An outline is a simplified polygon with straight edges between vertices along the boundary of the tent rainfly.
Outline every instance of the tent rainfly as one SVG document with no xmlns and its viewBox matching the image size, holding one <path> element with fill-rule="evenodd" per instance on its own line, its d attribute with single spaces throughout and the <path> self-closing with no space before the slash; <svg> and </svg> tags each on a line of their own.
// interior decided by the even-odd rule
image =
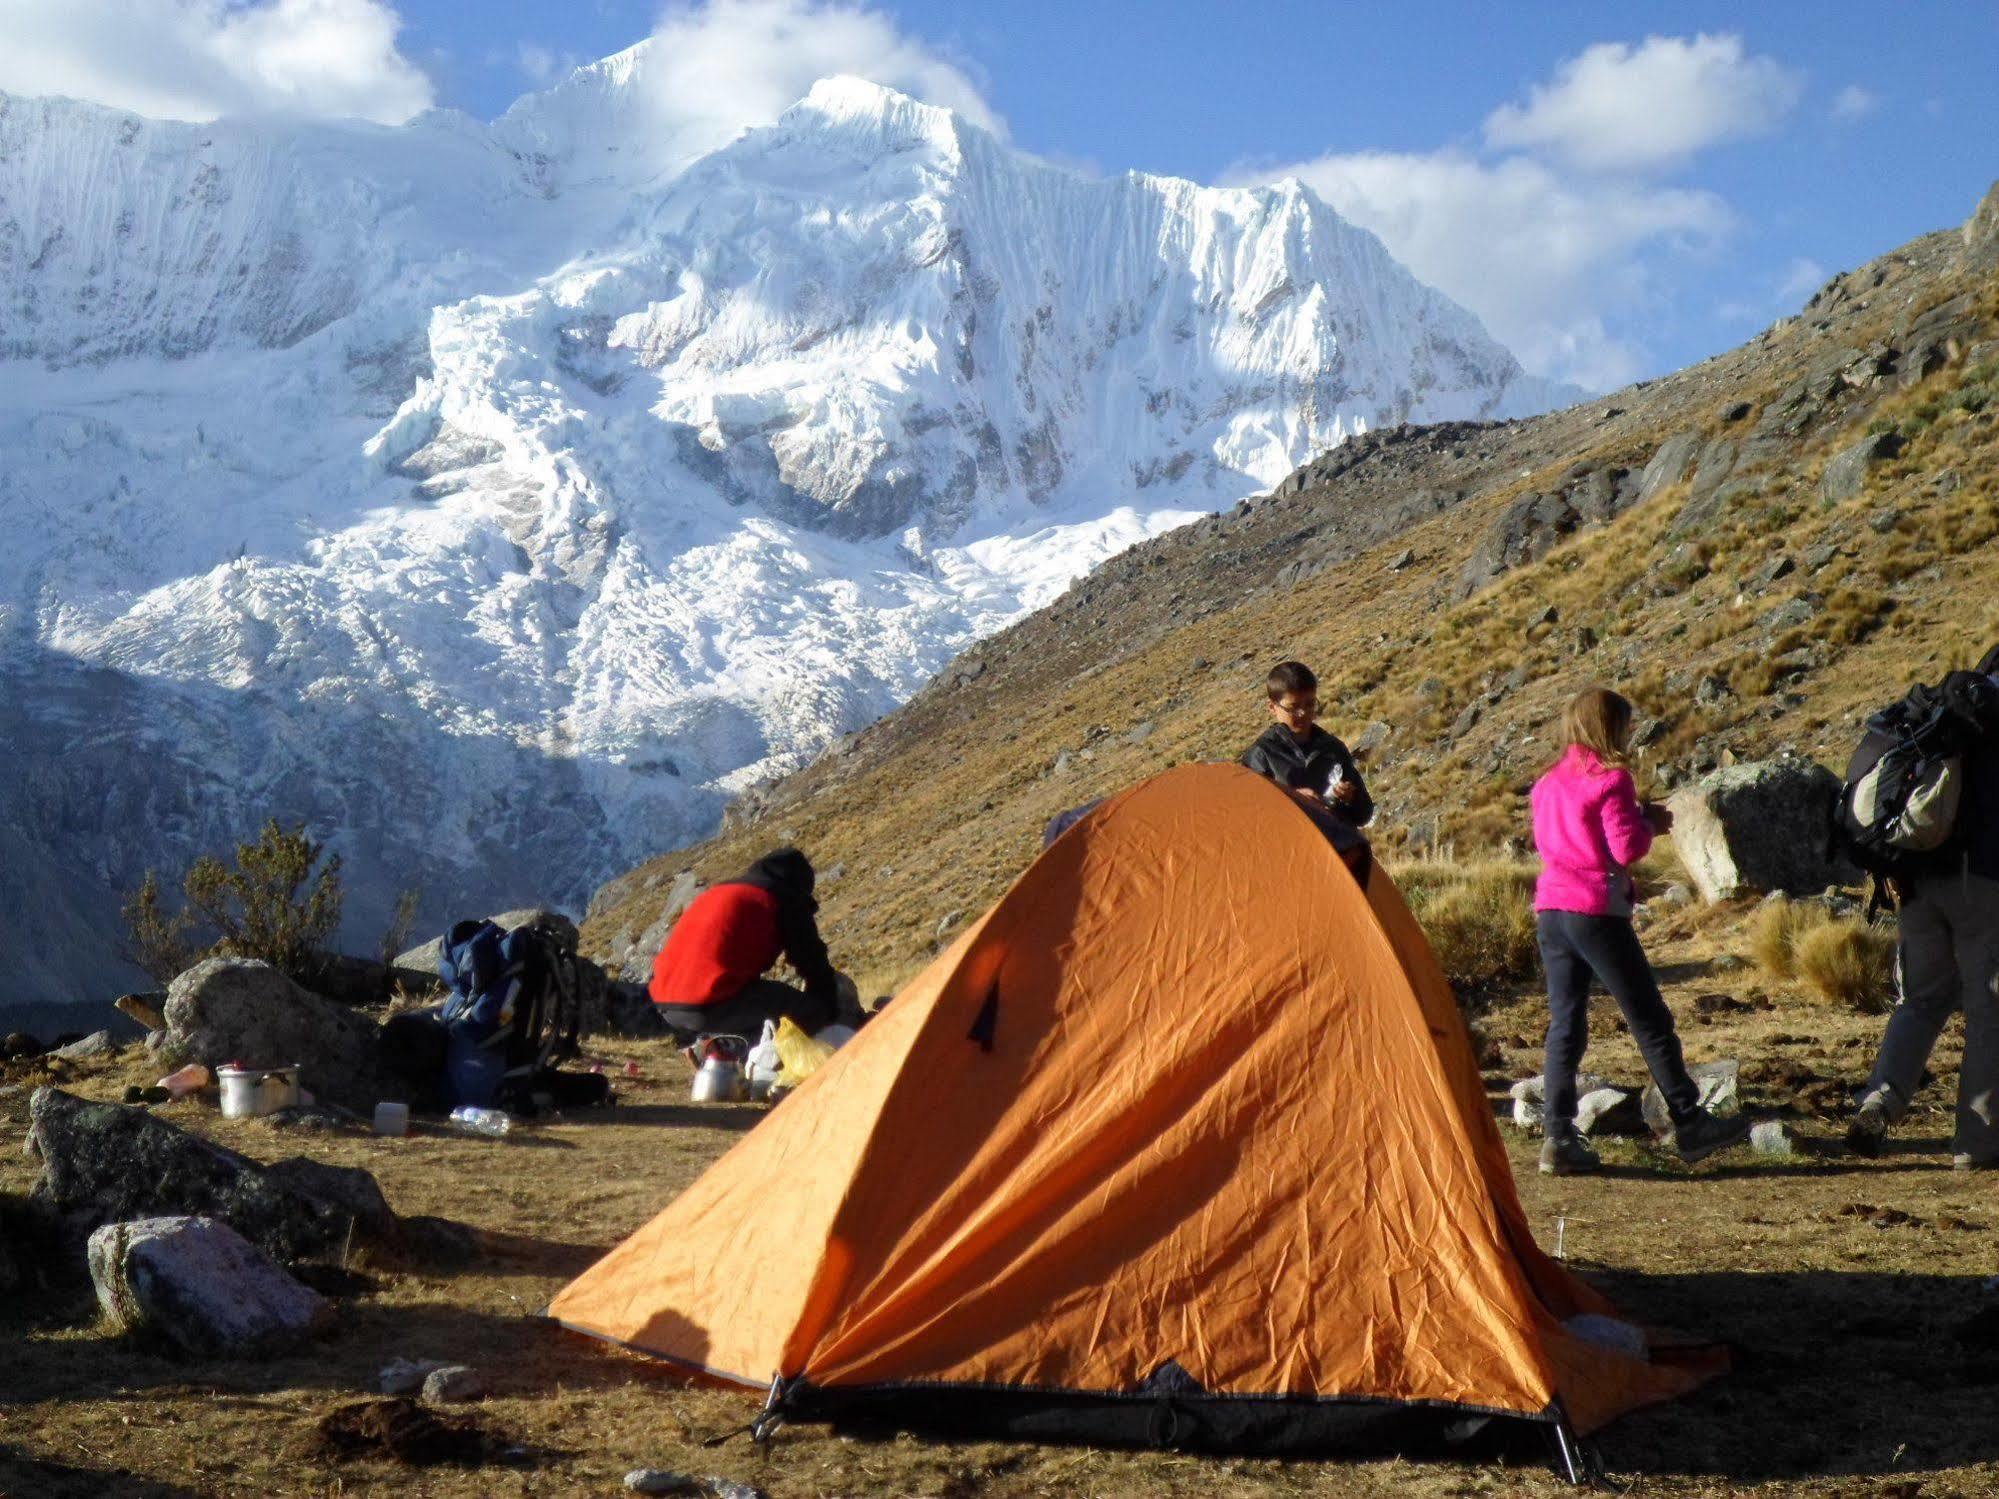
<svg viewBox="0 0 1999 1499">
<path fill-rule="evenodd" d="M 1290 796 L 1235 765 L 1190 765 L 1161 774 L 1105 802 L 1048 848 L 1001 899 L 843 1049 L 671 1204 L 554 1299 L 551 1317 L 701 1375 L 771 1393 L 763 1422 L 823 1420 L 850 1427 L 1269 1454 L 1406 1446 L 1494 1419 L 1542 1424 L 1559 1450 L 1627 1410 L 1687 1391 L 1716 1368 L 1712 1358 L 1655 1345 L 1643 1358 L 1577 1336 L 1571 1320 L 1613 1308 L 1534 1245 L 1454 995 L 1391 879 L 1377 868 L 1361 885 Z"/>
</svg>

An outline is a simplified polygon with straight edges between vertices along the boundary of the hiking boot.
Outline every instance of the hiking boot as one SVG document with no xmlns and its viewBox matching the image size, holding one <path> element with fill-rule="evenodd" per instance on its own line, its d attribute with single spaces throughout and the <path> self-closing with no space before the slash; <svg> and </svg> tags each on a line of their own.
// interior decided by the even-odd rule
<svg viewBox="0 0 1999 1499">
<path fill-rule="evenodd" d="M 1718 1152 L 1739 1144 L 1747 1138 L 1751 1127 L 1750 1121 L 1743 1115 L 1717 1116 L 1705 1109 L 1701 1109 L 1674 1128 L 1675 1148 L 1681 1160 L 1688 1164 L 1695 1164 Z"/>
<path fill-rule="evenodd" d="M 1846 1148 L 1856 1154 L 1868 1157 L 1878 1156 L 1884 1147 L 1889 1125 L 1885 1102 L 1877 1095 L 1871 1095 L 1861 1103 L 1850 1122 L 1845 1137 Z"/>
<path fill-rule="evenodd" d="M 1589 1173 L 1600 1169 L 1602 1163 L 1597 1153 L 1577 1135 L 1550 1136 L 1545 1140 L 1540 1152 L 1538 1166 L 1540 1173 L 1560 1176 Z"/>
</svg>

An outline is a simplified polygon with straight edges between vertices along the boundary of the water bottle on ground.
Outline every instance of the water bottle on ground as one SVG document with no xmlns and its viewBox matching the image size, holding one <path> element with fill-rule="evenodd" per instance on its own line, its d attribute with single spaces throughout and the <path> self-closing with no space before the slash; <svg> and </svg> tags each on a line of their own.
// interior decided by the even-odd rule
<svg viewBox="0 0 1999 1499">
<path fill-rule="evenodd" d="M 505 1137 L 512 1128 L 511 1118 L 504 1110 L 468 1106 L 459 1106 L 451 1112 L 450 1118 L 459 1128 L 468 1132 L 494 1137 Z"/>
</svg>

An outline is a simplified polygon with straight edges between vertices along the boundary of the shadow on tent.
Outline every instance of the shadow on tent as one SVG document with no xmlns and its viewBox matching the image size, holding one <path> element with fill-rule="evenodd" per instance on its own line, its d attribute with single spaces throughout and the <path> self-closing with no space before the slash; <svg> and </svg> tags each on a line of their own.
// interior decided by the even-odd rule
<svg viewBox="0 0 1999 1499">
<path fill-rule="evenodd" d="M 1938 1469 L 1999 1461 L 1999 1424 L 1991 1416 L 1999 1381 L 1999 1300 L 1981 1277 L 1827 1270 L 1792 1272 L 1709 1271 L 1670 1276 L 1600 1271 L 1590 1276 L 1631 1318 L 1651 1325 L 1694 1326 L 1726 1333 L 1735 1347 L 1735 1373 L 1681 1400 L 1631 1413 L 1595 1438 L 1610 1472 L 1716 1478 L 1737 1482 L 1891 1475 L 1910 1478 Z"/>
</svg>

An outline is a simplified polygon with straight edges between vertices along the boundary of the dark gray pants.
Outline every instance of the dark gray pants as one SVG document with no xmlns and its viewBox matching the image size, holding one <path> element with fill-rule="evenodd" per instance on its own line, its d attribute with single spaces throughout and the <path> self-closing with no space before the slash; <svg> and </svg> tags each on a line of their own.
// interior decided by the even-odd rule
<svg viewBox="0 0 1999 1499">
<path fill-rule="evenodd" d="M 1628 918 L 1545 911 L 1537 915 L 1537 933 L 1548 987 L 1550 1016 L 1544 1055 L 1545 1133 L 1554 1137 L 1573 1133 L 1577 1102 L 1575 1078 L 1588 1044 L 1588 997 L 1593 976 L 1614 998 L 1676 1125 L 1697 1114 L 1700 1091 L 1687 1072 L 1672 1016 Z"/>
<path fill-rule="evenodd" d="M 1862 1097 L 1879 1097 L 1891 1121 L 1900 1121 L 1920 1086 L 1923 1071 L 1937 1038 L 1953 1011 L 1962 1009 L 1967 1021 L 1953 1149 L 1983 1161 L 1999 1160 L 1999 882 L 1966 873 L 1911 881 L 1900 908 L 1898 952 L 1900 999 L 1887 1024 L 1877 1061 Z"/>
<path fill-rule="evenodd" d="M 656 1007 L 661 1018 L 683 1042 L 698 1034 L 743 1036 L 753 1047 L 759 1039 L 764 1023 L 788 1016 L 809 1035 L 834 1022 L 839 1007 L 831 996 L 813 995 L 772 979 L 754 979 L 733 997 L 705 1006 L 660 1005 Z"/>
</svg>

